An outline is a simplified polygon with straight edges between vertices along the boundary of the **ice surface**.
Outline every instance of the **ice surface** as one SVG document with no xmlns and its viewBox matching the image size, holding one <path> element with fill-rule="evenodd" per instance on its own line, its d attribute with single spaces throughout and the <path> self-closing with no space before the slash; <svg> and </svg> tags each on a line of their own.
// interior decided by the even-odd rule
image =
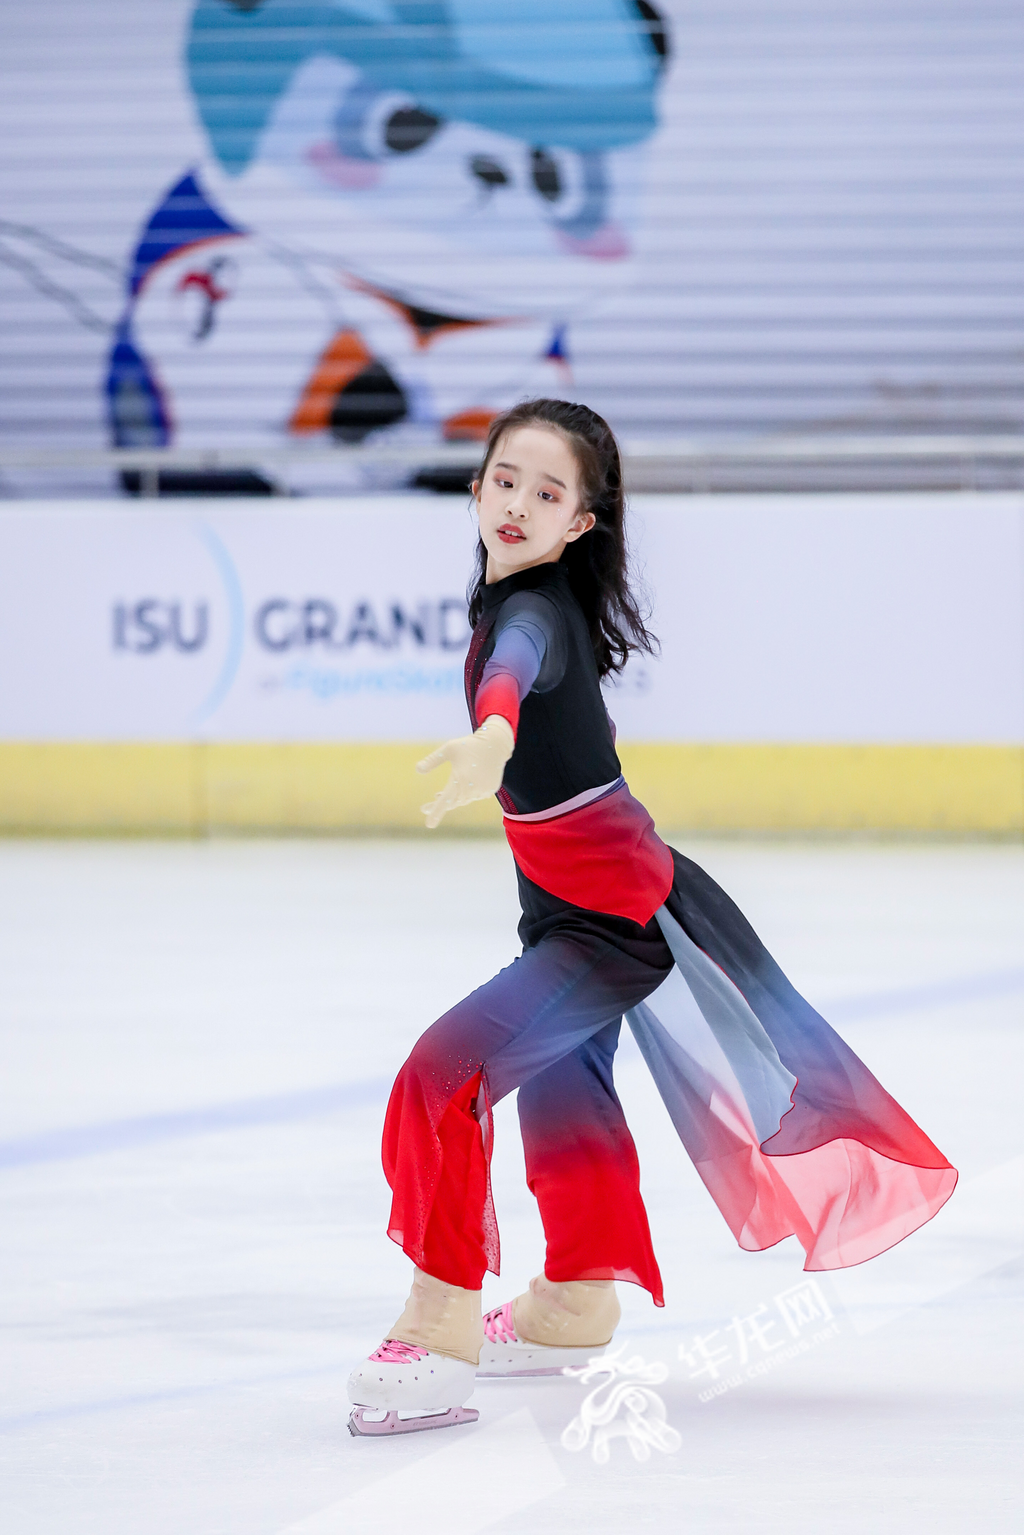
<svg viewBox="0 0 1024 1535">
<path fill-rule="evenodd" d="M 643 1293 L 621 1286 L 627 1354 L 668 1366 L 658 1393 L 682 1448 L 635 1461 L 625 1438 L 612 1439 L 607 1465 L 563 1448 L 560 1437 L 591 1387 L 572 1380 L 481 1383 L 473 1398 L 480 1424 L 388 1442 L 349 1437 L 344 1378 L 393 1322 L 407 1291 L 408 1263 L 382 1232 L 388 1203 L 377 1151 L 388 1082 L 422 1027 L 515 954 L 515 890 L 508 853 L 496 841 L 0 844 L 0 1210 L 2 1531 L 14 1535 L 372 1535 L 662 1531 L 861 1535 L 1019 1530 L 1022 1517 L 1021 1418 L 1024 1165 L 1019 1128 L 1024 1039 L 1024 849 L 1010 846 L 854 846 L 681 842 L 737 899 L 783 965 L 964 1174 L 960 1190 L 932 1225 L 871 1265 L 826 1278 L 808 1295 L 794 1242 L 762 1255 L 740 1253 L 684 1156 L 631 1042 L 624 1039 L 617 1078 L 636 1139 L 669 1304 L 657 1312 Z M 540 1264 L 541 1229 L 524 1181 L 513 1102 L 498 1106 L 494 1176 L 505 1273 L 485 1286 L 485 1306 L 518 1292 Z"/>
</svg>

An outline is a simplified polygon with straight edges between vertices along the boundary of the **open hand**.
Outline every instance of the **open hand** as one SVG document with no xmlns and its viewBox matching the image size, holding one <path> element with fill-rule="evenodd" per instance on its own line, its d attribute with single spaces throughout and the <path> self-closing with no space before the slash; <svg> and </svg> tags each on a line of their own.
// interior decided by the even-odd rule
<svg viewBox="0 0 1024 1535">
<path fill-rule="evenodd" d="M 452 765 L 448 782 L 431 801 L 422 806 L 428 828 L 434 829 L 449 811 L 475 801 L 488 798 L 500 788 L 505 766 L 513 751 L 515 740 L 512 728 L 502 715 L 492 714 L 471 735 L 450 740 L 416 764 L 418 772 L 429 773 L 446 761 Z"/>
</svg>

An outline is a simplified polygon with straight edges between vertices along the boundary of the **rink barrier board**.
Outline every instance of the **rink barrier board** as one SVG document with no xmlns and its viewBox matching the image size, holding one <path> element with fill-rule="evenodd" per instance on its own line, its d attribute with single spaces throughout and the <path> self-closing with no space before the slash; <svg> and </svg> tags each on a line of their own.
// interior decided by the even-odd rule
<svg viewBox="0 0 1024 1535">
<path fill-rule="evenodd" d="M 437 743 L 0 742 L 0 832 L 8 834 L 162 834 L 334 832 L 343 833 L 404 832 L 424 829 L 420 807 L 443 782 L 442 774 L 420 777 L 414 763 Z M 661 827 L 713 832 L 891 832 L 1024 835 L 1024 747 L 1001 745 L 874 745 L 621 743 L 620 754 L 629 785 Z M 501 813 L 491 799 L 459 810 L 444 825 L 449 833 L 498 832 Z"/>
</svg>

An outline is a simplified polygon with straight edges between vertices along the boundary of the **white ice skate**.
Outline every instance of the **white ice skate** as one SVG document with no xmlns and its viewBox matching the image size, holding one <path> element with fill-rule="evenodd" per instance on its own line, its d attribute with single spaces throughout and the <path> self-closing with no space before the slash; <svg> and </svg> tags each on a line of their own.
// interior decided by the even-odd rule
<svg viewBox="0 0 1024 1535">
<path fill-rule="evenodd" d="M 485 1337 L 476 1374 L 482 1378 L 559 1376 L 567 1366 L 585 1366 L 589 1359 L 604 1354 L 608 1344 L 581 1346 L 559 1346 L 531 1343 L 518 1337 L 513 1322 L 513 1302 L 509 1301 L 483 1317 Z"/>
<path fill-rule="evenodd" d="M 348 1382 L 348 1394 L 354 1408 L 347 1424 L 352 1435 L 381 1436 L 452 1426 L 477 1420 L 479 1413 L 462 1405 L 473 1392 L 476 1372 L 472 1364 L 395 1340 L 386 1340 L 377 1351 L 353 1371 Z"/>
</svg>

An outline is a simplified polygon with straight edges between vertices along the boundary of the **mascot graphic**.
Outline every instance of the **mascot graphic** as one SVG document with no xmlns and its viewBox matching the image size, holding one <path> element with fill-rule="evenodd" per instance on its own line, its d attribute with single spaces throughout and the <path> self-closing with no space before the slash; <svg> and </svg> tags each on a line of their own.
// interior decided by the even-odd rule
<svg viewBox="0 0 1024 1535">
<path fill-rule="evenodd" d="M 656 92 L 669 50 L 665 28 L 654 5 L 637 0 L 198 0 L 184 45 L 187 79 L 208 153 L 166 192 L 139 238 L 109 362 L 107 393 L 113 442 L 122 446 L 252 446 L 307 441 L 430 443 L 481 440 L 495 414 L 528 393 L 564 393 L 570 377 L 569 324 L 629 282 L 646 143 L 656 128 Z"/>
</svg>

